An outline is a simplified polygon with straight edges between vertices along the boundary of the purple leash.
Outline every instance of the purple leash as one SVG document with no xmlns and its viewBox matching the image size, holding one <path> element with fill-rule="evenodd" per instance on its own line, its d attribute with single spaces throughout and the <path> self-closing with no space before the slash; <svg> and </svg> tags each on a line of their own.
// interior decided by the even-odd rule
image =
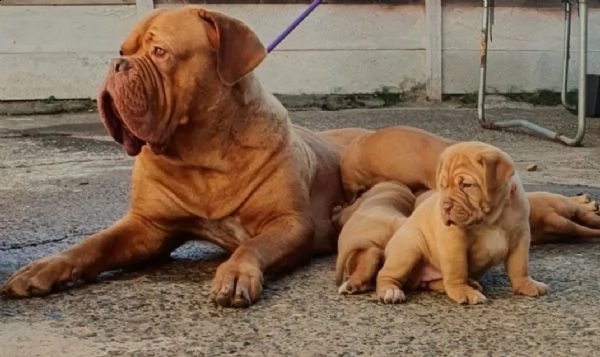
<svg viewBox="0 0 600 357">
<path fill-rule="evenodd" d="M 267 49 L 267 53 L 269 53 L 282 41 L 317 7 L 321 2 L 321 0 L 313 0 L 309 7 L 302 12 L 293 22 L 268 45 Z"/>
</svg>

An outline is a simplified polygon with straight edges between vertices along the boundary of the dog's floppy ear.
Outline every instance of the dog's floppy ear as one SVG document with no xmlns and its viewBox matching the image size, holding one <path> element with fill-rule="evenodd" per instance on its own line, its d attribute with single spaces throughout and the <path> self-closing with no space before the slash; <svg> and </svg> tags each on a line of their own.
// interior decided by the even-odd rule
<svg viewBox="0 0 600 357">
<path fill-rule="evenodd" d="M 199 16 L 206 21 L 212 26 L 212 30 L 209 34 L 209 39 L 217 54 L 217 71 L 220 78 L 223 83 L 228 86 L 232 86 L 257 67 L 265 58 L 267 53 L 265 48 L 255 33 L 245 24 L 241 21 L 224 15 L 219 13 L 205 10 L 199 10 Z"/>
<path fill-rule="evenodd" d="M 448 150 L 446 147 L 441 153 L 436 166 L 436 171 L 435 178 L 436 182 L 435 189 L 439 190 L 448 187 L 448 180 L 447 173 L 443 172 L 445 169 L 445 162 Z"/>
<path fill-rule="evenodd" d="M 510 157 L 506 153 L 498 151 L 486 151 L 481 153 L 478 160 L 483 167 L 485 175 L 485 185 L 489 193 L 504 185 L 508 182 L 515 172 L 514 165 Z"/>
</svg>

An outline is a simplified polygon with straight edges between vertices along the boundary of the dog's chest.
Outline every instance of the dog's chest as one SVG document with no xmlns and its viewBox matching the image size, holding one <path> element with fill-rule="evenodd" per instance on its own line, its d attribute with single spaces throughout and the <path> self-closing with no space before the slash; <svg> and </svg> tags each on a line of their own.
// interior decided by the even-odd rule
<svg viewBox="0 0 600 357">
<path fill-rule="evenodd" d="M 193 230 L 196 235 L 202 240 L 206 240 L 220 246 L 228 251 L 232 251 L 238 247 L 240 243 L 251 238 L 250 234 L 242 224 L 241 220 L 236 217 L 229 217 L 219 220 L 209 220 L 201 219 L 197 224 Z"/>
<path fill-rule="evenodd" d="M 509 239 L 506 231 L 500 228 L 491 227 L 489 228 L 479 229 L 471 233 L 473 234 L 469 250 L 469 260 L 470 270 L 475 272 L 491 267 L 504 261 L 508 254 L 509 248 Z"/>
</svg>

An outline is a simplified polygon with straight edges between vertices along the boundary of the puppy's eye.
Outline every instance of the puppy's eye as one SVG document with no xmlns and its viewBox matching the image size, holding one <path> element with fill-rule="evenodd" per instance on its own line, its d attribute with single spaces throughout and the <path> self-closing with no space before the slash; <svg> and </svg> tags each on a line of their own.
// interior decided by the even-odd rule
<svg viewBox="0 0 600 357">
<path fill-rule="evenodd" d="M 123 50 L 119 50 L 119 55 L 122 56 L 123 56 Z"/>
<path fill-rule="evenodd" d="M 165 50 L 159 47 L 154 47 L 153 51 L 153 55 L 157 57 L 161 58 L 165 56 L 166 52 Z"/>
<path fill-rule="evenodd" d="M 460 184 L 460 188 L 462 189 L 466 189 L 472 187 L 472 184 L 470 183 L 465 182 L 461 182 Z"/>
</svg>

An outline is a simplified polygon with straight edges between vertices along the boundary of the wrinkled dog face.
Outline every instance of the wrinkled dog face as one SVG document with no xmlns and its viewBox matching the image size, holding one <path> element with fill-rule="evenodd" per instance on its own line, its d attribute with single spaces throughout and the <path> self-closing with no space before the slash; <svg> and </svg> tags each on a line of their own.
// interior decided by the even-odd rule
<svg viewBox="0 0 600 357">
<path fill-rule="evenodd" d="M 490 215 L 494 213 L 494 209 L 499 206 L 503 199 L 507 199 L 510 188 L 510 180 L 515 171 L 509 156 L 493 146 L 479 142 L 463 142 L 452 145 L 442 153 L 437 169 L 438 189 L 440 196 L 440 209 L 444 224 L 448 226 L 453 225 L 465 227 L 481 223 Z"/>
<path fill-rule="evenodd" d="M 107 129 L 113 138 L 123 146 L 129 155 L 134 156 L 140 152 L 143 145 L 147 144 L 156 154 L 164 151 L 177 127 L 187 123 L 193 115 L 199 116 L 220 104 L 219 99 L 244 76 L 255 68 L 266 55 L 266 51 L 254 33 L 244 24 L 238 20 L 193 6 L 188 6 L 170 10 L 155 10 L 136 25 L 121 47 L 120 57 L 112 60 L 106 78 L 99 91 L 98 98 L 99 111 Z"/>
</svg>

